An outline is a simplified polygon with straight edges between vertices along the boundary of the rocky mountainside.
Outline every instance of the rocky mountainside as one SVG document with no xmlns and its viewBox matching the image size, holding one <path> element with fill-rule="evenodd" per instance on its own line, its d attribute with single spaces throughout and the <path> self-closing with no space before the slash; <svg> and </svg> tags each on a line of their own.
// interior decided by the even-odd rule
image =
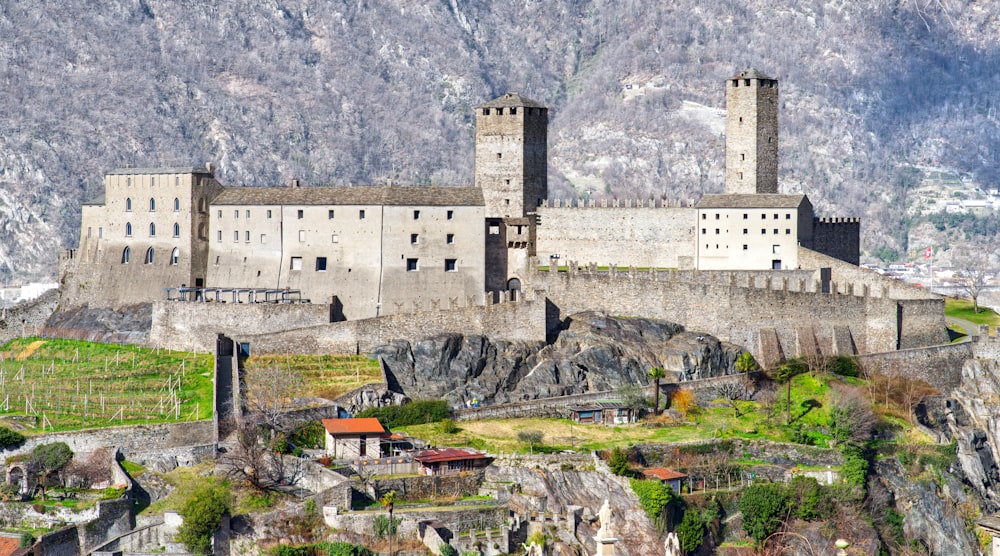
<svg viewBox="0 0 1000 556">
<path fill-rule="evenodd" d="M 649 319 L 612 317 L 588 311 L 570 316 L 567 325 L 552 344 L 504 341 L 477 335 L 443 334 L 411 342 L 399 340 L 374 352 L 384 360 L 392 388 L 412 398 L 446 398 L 455 406 L 473 398 L 486 402 L 503 402 L 609 390 L 623 386 L 649 383 L 648 370 L 657 366 L 667 371 L 667 380 L 690 380 L 735 373 L 735 359 L 743 349 L 707 335 L 685 331 L 681 325 Z"/>
<path fill-rule="evenodd" d="M 55 274 L 55 252 L 77 244 L 80 202 L 101 192 L 101 174 L 113 167 L 217 164 L 219 178 L 228 185 L 275 185 L 295 176 L 307 184 L 370 184 L 392 179 L 406 183 L 469 184 L 472 180 L 473 105 L 512 89 L 551 106 L 550 165 L 552 196 L 693 197 L 722 189 L 722 80 L 752 65 L 781 80 L 781 181 L 786 191 L 806 191 L 823 214 L 865 216 L 865 248 L 907 249 L 906 199 L 925 167 L 946 167 L 994 188 L 1000 178 L 991 170 L 1000 147 L 995 90 L 1000 89 L 998 46 L 1000 0 L 911 2 L 905 0 L 701 2 L 686 0 L 665 3 L 649 0 L 561 2 L 457 0 L 439 2 L 276 0 L 247 3 L 210 1 L 114 0 L 97 4 L 69 0 L 57 3 L 6 2 L 0 10 L 0 224 L 0 276 L 25 279 Z"/>
</svg>

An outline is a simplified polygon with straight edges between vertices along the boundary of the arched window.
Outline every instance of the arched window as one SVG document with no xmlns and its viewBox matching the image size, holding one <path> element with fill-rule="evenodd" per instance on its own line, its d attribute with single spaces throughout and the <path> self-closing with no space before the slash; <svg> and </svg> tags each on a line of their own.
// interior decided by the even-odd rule
<svg viewBox="0 0 1000 556">
<path fill-rule="evenodd" d="M 127 222 L 125 226 L 125 233 L 126 237 L 131 237 L 132 235 L 132 228 L 131 223 Z"/>
<path fill-rule="evenodd" d="M 152 264 L 153 262 L 154 253 L 154 249 L 151 247 L 147 249 L 144 260 L 144 264 Z"/>
<path fill-rule="evenodd" d="M 150 223 L 149 228 L 149 236 L 151 237 L 155 237 L 155 225 L 154 223 Z"/>
<path fill-rule="evenodd" d="M 155 212 L 155 200 L 154 198 L 150 198 L 149 203 L 149 209 L 151 212 Z"/>
<path fill-rule="evenodd" d="M 132 209 L 132 203 L 131 198 L 126 198 L 125 203 L 125 210 L 127 211 L 131 211 Z"/>
<path fill-rule="evenodd" d="M 180 209 L 180 205 L 179 198 L 175 198 L 173 202 L 173 210 L 178 213 Z"/>
<path fill-rule="evenodd" d="M 171 256 L 171 265 L 178 265 L 179 259 L 179 249 L 175 247 L 172 251 Z"/>
<path fill-rule="evenodd" d="M 198 208 L 199 212 L 202 213 L 206 212 L 207 205 L 206 201 L 207 200 L 203 197 L 199 199 L 199 203 Z"/>
<path fill-rule="evenodd" d="M 123 251 L 121 261 L 122 264 L 128 264 L 130 260 L 130 247 L 126 246 Z"/>
<path fill-rule="evenodd" d="M 179 237 L 180 233 L 180 227 L 178 223 L 174 223 L 173 226 L 173 237 L 175 238 Z"/>
</svg>

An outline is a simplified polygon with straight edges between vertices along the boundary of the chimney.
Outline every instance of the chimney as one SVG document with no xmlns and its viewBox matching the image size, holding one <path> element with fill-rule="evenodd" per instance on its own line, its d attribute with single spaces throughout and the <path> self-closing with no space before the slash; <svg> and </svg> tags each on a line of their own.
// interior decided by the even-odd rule
<svg viewBox="0 0 1000 556">
<path fill-rule="evenodd" d="M 289 187 L 296 188 L 300 187 L 300 183 L 298 179 L 296 178 L 291 178 L 289 182 Z"/>
</svg>

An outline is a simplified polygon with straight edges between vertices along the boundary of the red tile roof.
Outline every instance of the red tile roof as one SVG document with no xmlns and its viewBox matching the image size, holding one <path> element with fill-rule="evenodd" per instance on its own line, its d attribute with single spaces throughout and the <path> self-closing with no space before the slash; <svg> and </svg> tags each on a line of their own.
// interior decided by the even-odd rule
<svg viewBox="0 0 1000 556">
<path fill-rule="evenodd" d="M 449 448 L 443 449 L 434 449 L 421 451 L 413 458 L 420 463 L 431 463 L 452 461 L 486 459 L 486 454 L 473 450 Z"/>
<path fill-rule="evenodd" d="M 19 539 L 8 537 L 0 537 L 0 556 L 11 556 L 19 547 Z"/>
<path fill-rule="evenodd" d="M 333 435 L 364 434 L 380 434 L 386 432 L 384 428 L 380 423 L 377 418 L 339 418 L 337 419 L 323 419 L 322 422 L 327 432 Z"/>
<path fill-rule="evenodd" d="M 678 479 L 687 477 L 687 475 L 667 468 L 654 468 L 642 471 L 644 476 L 657 479 L 663 481 Z"/>
</svg>

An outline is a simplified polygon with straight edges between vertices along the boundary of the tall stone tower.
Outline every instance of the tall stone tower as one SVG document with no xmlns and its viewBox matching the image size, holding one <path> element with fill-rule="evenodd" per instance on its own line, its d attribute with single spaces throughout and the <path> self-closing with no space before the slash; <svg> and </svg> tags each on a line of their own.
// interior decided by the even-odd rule
<svg viewBox="0 0 1000 556">
<path fill-rule="evenodd" d="M 777 176 L 778 144 L 778 82 L 751 68 L 726 81 L 726 192 L 732 194 L 778 194 Z"/>
<path fill-rule="evenodd" d="M 475 185 L 483 190 L 487 218 L 500 218 L 523 217 L 534 212 L 540 201 L 547 198 L 547 109 L 536 102 L 512 92 L 476 107 L 476 118 Z"/>
</svg>

